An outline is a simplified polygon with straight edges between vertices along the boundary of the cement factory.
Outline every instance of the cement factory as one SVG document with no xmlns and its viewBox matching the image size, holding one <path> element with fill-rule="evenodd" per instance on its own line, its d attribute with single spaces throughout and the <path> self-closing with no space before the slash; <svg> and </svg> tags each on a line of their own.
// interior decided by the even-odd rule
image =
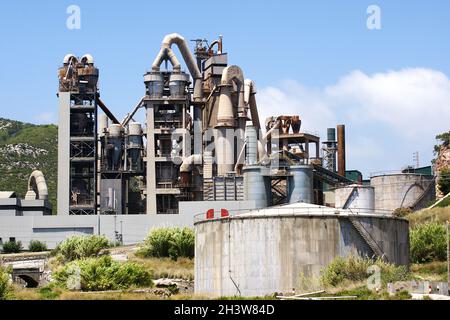
<svg viewBox="0 0 450 320">
<path fill-rule="evenodd" d="M 45 178 L 40 171 L 32 173 L 26 199 L 16 199 L 13 192 L 0 193 L 0 240 L 14 239 L 26 243 L 34 239 L 45 241 L 50 248 L 73 234 L 101 234 L 125 244 L 134 244 L 143 240 L 151 228 L 165 226 L 194 226 L 196 233 L 195 292 L 215 296 L 256 296 L 288 291 L 297 286 L 299 275 L 314 276 L 337 256 L 355 254 L 380 258 L 399 265 L 409 265 L 409 245 L 408 222 L 393 215 L 394 210 L 401 207 L 418 210 L 435 197 L 435 184 L 431 168 L 410 169 L 392 173 L 381 173 L 363 181 L 361 172 L 346 170 L 345 125 L 318 129 L 327 131 L 326 141 L 321 141 L 319 136 L 303 131 L 301 114 L 285 115 L 282 106 L 272 106 L 281 112 L 266 119 L 259 119 L 256 86 L 238 65 L 229 65 L 222 38 L 213 41 L 197 40 L 193 51 L 184 37 L 170 33 L 163 40 L 149 71 L 144 74 L 143 98 L 120 121 L 102 100 L 98 83 L 100 72 L 89 54 L 80 57 L 70 54 L 65 56 L 58 72 L 59 80 L 58 97 L 59 102 L 57 215 L 52 217 Z M 145 112 L 145 123 L 135 122 L 138 112 Z M 176 45 L 182 57 L 173 52 Z"/>
</svg>

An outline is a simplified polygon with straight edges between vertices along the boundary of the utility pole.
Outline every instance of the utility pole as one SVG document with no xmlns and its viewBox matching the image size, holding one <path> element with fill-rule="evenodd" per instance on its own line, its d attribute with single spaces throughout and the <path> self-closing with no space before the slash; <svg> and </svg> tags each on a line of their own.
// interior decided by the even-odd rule
<svg viewBox="0 0 450 320">
<path fill-rule="evenodd" d="M 415 162 L 415 165 L 416 169 L 420 167 L 420 160 L 419 153 L 418 151 L 414 153 L 413 154 L 413 162 Z"/>
</svg>

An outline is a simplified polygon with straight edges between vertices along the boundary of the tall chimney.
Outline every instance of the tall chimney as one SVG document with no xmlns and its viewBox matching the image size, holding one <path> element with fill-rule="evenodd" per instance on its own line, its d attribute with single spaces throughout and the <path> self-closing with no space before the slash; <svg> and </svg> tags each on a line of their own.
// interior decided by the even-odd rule
<svg viewBox="0 0 450 320">
<path fill-rule="evenodd" d="M 345 143 L 345 125 L 338 125 L 337 128 L 337 134 L 338 154 L 338 174 L 342 176 L 345 176 L 346 166 Z"/>
</svg>

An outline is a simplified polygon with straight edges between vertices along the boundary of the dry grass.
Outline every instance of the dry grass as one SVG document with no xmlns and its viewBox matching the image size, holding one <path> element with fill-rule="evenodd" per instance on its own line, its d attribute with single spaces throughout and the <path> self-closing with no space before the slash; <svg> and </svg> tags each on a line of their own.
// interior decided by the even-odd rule
<svg viewBox="0 0 450 320">
<path fill-rule="evenodd" d="M 425 209 L 411 214 L 406 217 L 410 223 L 410 227 L 414 227 L 415 225 L 422 224 L 429 222 L 434 222 L 445 223 L 446 221 L 450 221 L 450 207 L 444 207 L 446 208 L 441 208 Z"/>
<path fill-rule="evenodd" d="M 144 265 L 146 269 L 152 270 L 153 276 L 154 279 L 163 278 L 181 279 L 190 280 L 194 280 L 194 260 L 186 258 L 179 258 L 176 262 L 169 258 L 142 258 L 138 257 L 133 254 L 129 254 L 128 256 L 131 261 Z"/>
<path fill-rule="evenodd" d="M 59 300 L 206 300 L 211 299 L 205 296 L 193 295 L 173 295 L 169 297 L 166 297 L 149 293 L 123 292 L 103 292 L 99 293 L 89 292 L 65 292 L 60 295 Z"/>
<path fill-rule="evenodd" d="M 447 262 L 441 262 L 435 261 L 437 262 L 433 262 L 424 264 L 412 264 L 410 268 L 415 278 L 419 280 L 430 281 L 443 281 L 443 282 L 447 281 Z"/>
</svg>

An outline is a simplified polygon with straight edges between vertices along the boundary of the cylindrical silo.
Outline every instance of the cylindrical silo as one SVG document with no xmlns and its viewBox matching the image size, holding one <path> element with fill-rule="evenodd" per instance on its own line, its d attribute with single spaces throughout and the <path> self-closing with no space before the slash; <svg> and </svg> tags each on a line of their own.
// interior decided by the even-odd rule
<svg viewBox="0 0 450 320">
<path fill-rule="evenodd" d="M 173 73 L 170 75 L 169 84 L 170 94 L 172 98 L 181 98 L 185 96 L 186 94 L 186 87 L 189 80 L 189 75 L 186 75 L 188 74 L 181 72 L 183 73 Z"/>
<path fill-rule="evenodd" d="M 312 166 L 308 165 L 297 165 L 295 166 L 291 166 L 289 170 L 292 176 L 289 179 L 289 192 L 288 199 L 289 203 L 296 203 L 300 202 L 307 203 L 313 203 L 313 170 Z"/>
<path fill-rule="evenodd" d="M 225 176 L 226 174 L 234 171 L 235 160 L 234 145 L 234 129 L 226 128 L 227 127 L 222 127 L 215 130 L 215 149 L 216 153 L 217 173 L 218 176 Z"/>
<path fill-rule="evenodd" d="M 150 98 L 157 99 L 161 98 L 163 96 L 164 84 L 163 75 L 159 72 L 148 72 L 144 77 L 144 82 L 146 86 L 147 92 L 147 94 Z"/>
<path fill-rule="evenodd" d="M 123 127 L 119 124 L 111 124 L 108 129 L 109 132 L 106 146 L 106 150 L 108 161 L 108 170 L 116 170 L 120 169 L 121 164 L 121 160 L 123 141 L 123 137 L 122 135 L 123 131 Z"/>
<path fill-rule="evenodd" d="M 98 117 L 98 135 L 100 136 L 104 136 L 106 131 L 108 127 L 108 118 L 106 114 L 100 114 Z"/>
<path fill-rule="evenodd" d="M 392 211 L 398 208 L 410 208 L 417 210 L 426 207 L 429 202 L 435 199 L 434 177 L 430 175 L 426 175 L 410 173 L 400 173 L 398 174 L 390 174 L 375 176 L 371 177 L 371 185 L 375 190 L 375 207 L 377 211 Z"/>
<path fill-rule="evenodd" d="M 242 169 L 244 181 L 244 200 L 256 201 L 256 206 L 260 208 L 267 207 L 267 200 L 268 198 L 265 183 L 264 177 L 266 168 L 259 166 L 246 166 Z"/>
<path fill-rule="evenodd" d="M 342 187 L 335 189 L 335 207 L 341 209 L 349 209 L 353 212 L 358 213 L 373 213 L 375 209 L 375 192 L 373 187 L 367 186 L 353 185 Z"/>
<path fill-rule="evenodd" d="M 246 164 L 249 165 L 254 165 L 257 163 L 258 159 L 258 145 L 257 132 L 256 127 L 252 126 L 247 126 L 246 128 L 245 135 L 247 143 L 246 146 Z"/>
<path fill-rule="evenodd" d="M 141 124 L 136 122 L 129 123 L 128 144 L 127 148 L 128 150 L 128 157 L 130 160 L 130 169 L 133 171 L 142 171 L 142 160 L 143 138 L 143 133 Z"/>
<path fill-rule="evenodd" d="M 300 294 L 304 289 L 305 282 L 301 279 L 308 279 L 312 285 L 320 285 L 319 281 L 322 271 L 337 257 L 347 257 L 351 256 L 370 257 L 375 256 L 372 246 L 377 248 L 389 263 L 408 266 L 409 262 L 409 227 L 408 220 L 376 214 L 352 214 L 345 209 L 336 214 L 336 209 L 312 205 L 292 204 L 290 205 L 256 210 L 222 219 L 205 220 L 195 222 L 195 294 L 218 297 L 239 295 L 245 297 L 267 296 L 276 293 L 288 294 L 295 290 Z M 366 238 L 361 237 L 362 231 Z"/>
</svg>

